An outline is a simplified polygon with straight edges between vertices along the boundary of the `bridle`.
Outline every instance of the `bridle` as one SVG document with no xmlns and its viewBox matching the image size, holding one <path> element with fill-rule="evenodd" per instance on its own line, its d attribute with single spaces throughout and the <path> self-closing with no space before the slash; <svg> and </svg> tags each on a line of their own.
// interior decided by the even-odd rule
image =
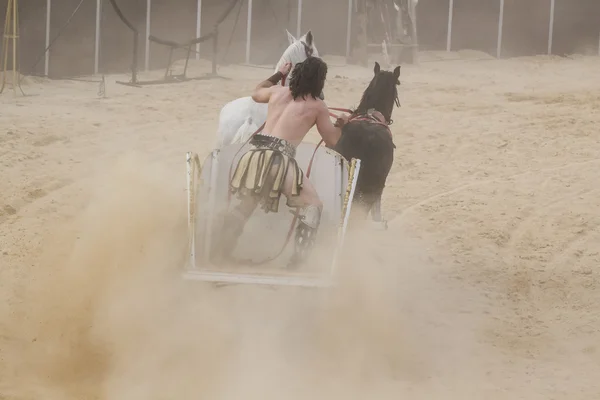
<svg viewBox="0 0 600 400">
<path fill-rule="evenodd" d="M 306 43 L 303 41 L 300 42 L 303 44 L 306 56 L 308 57 L 312 57 L 314 53 L 314 48 L 310 46 Z"/>
<path fill-rule="evenodd" d="M 306 57 L 309 58 L 313 56 L 314 52 L 314 48 L 310 46 L 306 43 L 303 41 L 301 41 L 302 45 L 303 45 Z M 281 85 L 284 86 L 285 86 L 287 75 L 284 75 L 281 81 Z"/>
</svg>

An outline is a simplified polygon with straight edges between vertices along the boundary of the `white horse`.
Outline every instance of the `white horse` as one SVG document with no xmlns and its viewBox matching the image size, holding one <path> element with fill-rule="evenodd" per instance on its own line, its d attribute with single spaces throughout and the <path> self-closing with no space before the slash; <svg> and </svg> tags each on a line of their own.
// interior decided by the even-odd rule
<svg viewBox="0 0 600 400">
<path fill-rule="evenodd" d="M 251 96 L 246 96 L 232 101 L 228 103 L 221 109 L 218 128 L 217 148 L 221 148 L 230 144 L 245 142 L 255 132 L 259 129 L 266 120 L 267 114 L 267 104 L 257 103 L 252 100 Z M 296 64 L 306 60 L 309 56 L 320 57 L 314 41 L 311 30 L 297 40 L 290 32 L 286 30 L 289 42 L 290 43 L 278 62 L 275 68 L 275 72 L 283 65 L 288 62 L 292 62 L 292 71 Z M 284 85 L 288 87 L 292 72 L 285 79 Z M 323 93 L 320 98 L 324 98 Z"/>
</svg>

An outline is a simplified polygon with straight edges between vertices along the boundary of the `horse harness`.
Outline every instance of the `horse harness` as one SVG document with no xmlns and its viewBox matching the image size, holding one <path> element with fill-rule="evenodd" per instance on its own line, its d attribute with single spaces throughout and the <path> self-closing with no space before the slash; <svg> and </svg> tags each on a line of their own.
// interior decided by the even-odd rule
<svg viewBox="0 0 600 400">
<path fill-rule="evenodd" d="M 382 114 L 378 111 L 374 109 L 369 109 L 366 113 L 360 114 L 355 115 L 350 118 L 347 123 L 356 122 L 367 122 L 385 127 L 390 136 L 391 139 L 394 139 L 388 123 L 384 122 L 385 120 Z M 330 107 L 330 109 L 338 111 L 346 112 L 352 114 L 351 110 Z"/>
<path fill-rule="evenodd" d="M 355 122 L 368 122 L 385 127 L 389 134 L 391 139 L 393 140 L 393 135 L 389 127 L 389 124 L 385 122 L 385 119 L 381 113 L 374 109 L 369 109 L 366 113 L 355 115 L 348 120 L 348 123 Z M 256 135 L 262 132 L 266 124 L 266 121 L 254 132 L 248 140 L 248 142 Z M 342 108 L 328 107 L 331 110 L 353 114 L 352 110 Z M 281 85 L 284 87 L 288 74 L 284 74 L 281 80 Z M 304 42 L 302 42 L 305 46 L 305 50 L 307 51 L 307 55 L 312 53 L 312 48 L 308 47 Z M 330 116 L 334 118 L 338 118 L 338 116 L 330 112 Z M 317 150 L 323 142 L 322 139 L 317 146 Z"/>
</svg>

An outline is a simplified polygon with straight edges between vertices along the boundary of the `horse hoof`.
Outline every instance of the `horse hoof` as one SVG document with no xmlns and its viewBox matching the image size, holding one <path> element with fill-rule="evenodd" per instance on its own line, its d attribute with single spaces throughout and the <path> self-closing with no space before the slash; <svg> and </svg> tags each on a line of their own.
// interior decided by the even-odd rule
<svg viewBox="0 0 600 400">
<path fill-rule="evenodd" d="M 388 230 L 388 225 L 387 220 L 382 220 L 380 221 L 373 221 L 372 223 L 375 230 L 379 231 L 383 231 Z"/>
</svg>

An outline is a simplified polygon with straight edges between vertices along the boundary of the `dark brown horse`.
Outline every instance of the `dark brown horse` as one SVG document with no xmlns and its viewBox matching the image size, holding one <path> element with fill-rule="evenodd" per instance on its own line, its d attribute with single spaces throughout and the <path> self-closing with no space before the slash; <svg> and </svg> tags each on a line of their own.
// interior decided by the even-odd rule
<svg viewBox="0 0 600 400">
<path fill-rule="evenodd" d="M 399 84 L 400 66 L 396 67 L 393 72 L 382 70 L 376 61 L 374 69 L 374 76 L 363 94 L 359 105 L 352 113 L 350 121 L 344 126 L 341 137 L 334 149 L 348 160 L 356 158 L 361 160 L 361 164 L 359 176 L 357 183 L 354 204 L 358 205 L 365 214 L 372 213 L 373 221 L 384 222 L 381 218 L 381 199 L 388 175 L 393 163 L 395 147 L 389 126 L 393 121 L 391 117 L 395 105 L 400 107 L 397 88 Z M 373 111 L 379 112 L 383 117 L 384 121 L 380 121 L 373 115 Z"/>
</svg>

